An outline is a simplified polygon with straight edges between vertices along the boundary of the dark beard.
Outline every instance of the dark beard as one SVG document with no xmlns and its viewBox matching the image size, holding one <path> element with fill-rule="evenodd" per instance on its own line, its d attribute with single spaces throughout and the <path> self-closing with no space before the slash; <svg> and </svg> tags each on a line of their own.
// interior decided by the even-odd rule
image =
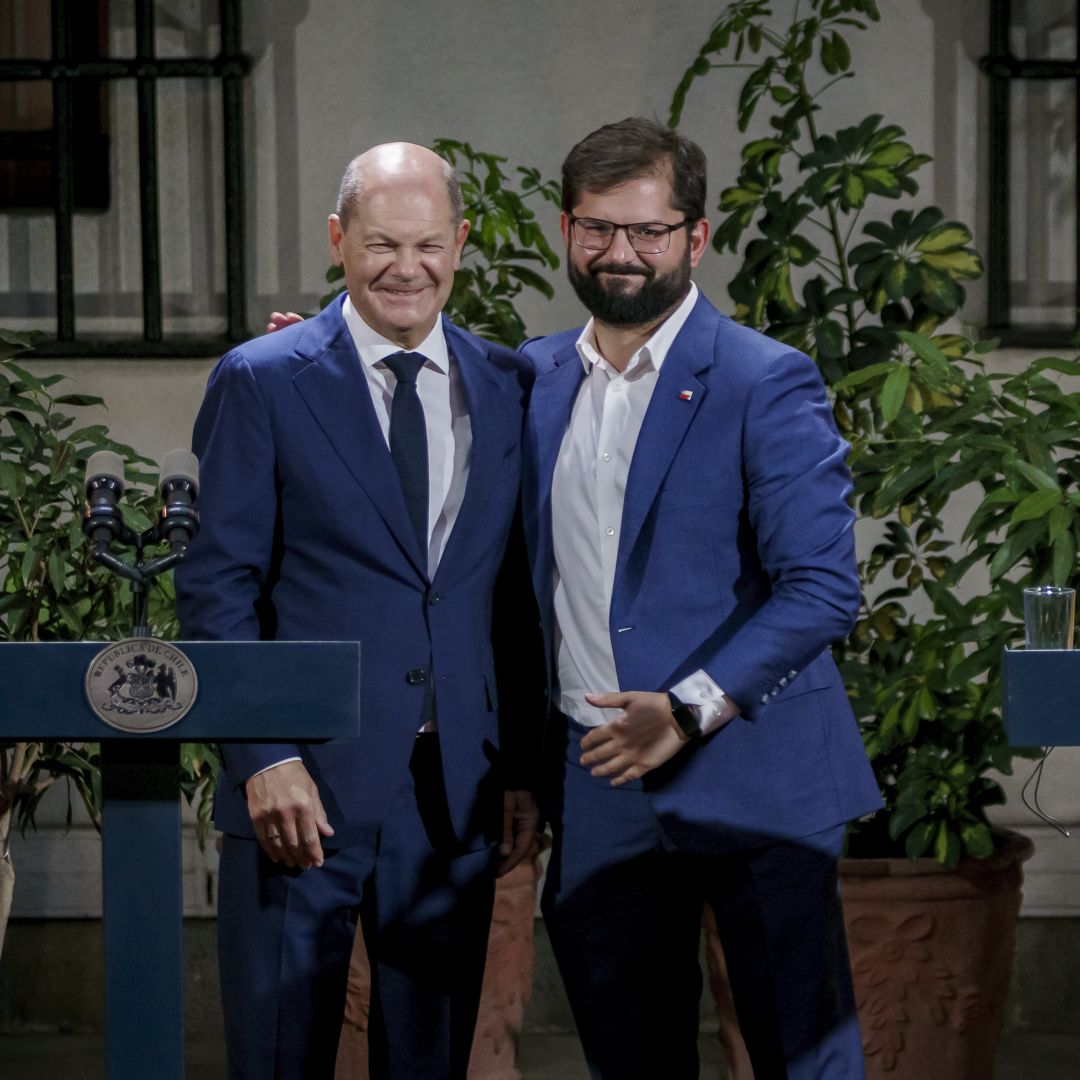
<svg viewBox="0 0 1080 1080">
<path fill-rule="evenodd" d="M 676 268 L 662 275 L 651 269 L 636 265 L 598 263 L 585 270 L 578 269 L 567 252 L 568 278 L 579 298 L 591 315 L 600 322 L 615 326 L 636 326 L 654 322 L 676 307 L 685 296 L 689 286 L 691 271 L 688 249 L 684 258 Z M 632 291 L 624 288 L 621 281 L 602 283 L 599 277 L 600 272 L 637 276 L 645 279 L 639 289 Z"/>
</svg>

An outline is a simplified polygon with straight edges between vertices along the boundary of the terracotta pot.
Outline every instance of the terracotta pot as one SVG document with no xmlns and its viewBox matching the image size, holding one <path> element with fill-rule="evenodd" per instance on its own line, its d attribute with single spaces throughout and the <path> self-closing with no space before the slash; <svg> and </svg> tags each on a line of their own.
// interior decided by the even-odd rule
<svg viewBox="0 0 1080 1080">
<path fill-rule="evenodd" d="M 541 872 L 540 861 L 520 865 L 498 881 L 478 1020 L 469 1067 L 469 1080 L 520 1080 L 516 1059 L 525 1006 L 531 995 L 533 978 L 533 936 L 537 887 Z M 358 929 L 349 975 L 348 993 L 337 1062 L 336 1080 L 367 1080 L 367 1026 L 370 995 L 370 972 L 362 936 Z"/>
<path fill-rule="evenodd" d="M 947 871 L 932 859 L 849 859 L 840 862 L 841 889 L 863 1041 L 868 1080 L 986 1080 L 993 1076 L 1014 955 L 1016 924 L 1021 898 L 1022 862 L 1032 855 L 1033 845 L 1028 838 L 1009 832 L 997 854 L 986 860 L 964 859 L 956 871 Z"/>
<path fill-rule="evenodd" d="M 845 859 L 840 862 L 841 892 L 863 1042 L 867 1080 L 988 1080 L 993 1076 L 1013 962 L 1017 916 L 1021 905 L 1022 863 L 1033 853 L 1033 842 L 1017 833 L 1003 833 L 1003 847 L 987 860 L 964 859 L 956 871 L 947 871 L 933 859 Z M 753 1080 L 753 1073 L 740 1032 L 712 913 L 707 911 L 704 923 L 710 979 L 718 1016 L 718 1035 L 734 1080 Z"/>
<path fill-rule="evenodd" d="M 711 908 L 705 906 L 703 923 L 710 990 L 714 1001 L 718 1026 L 717 1034 L 727 1067 L 729 1080 L 754 1080 L 754 1075 L 748 1052 L 742 1037 L 727 973 L 726 962 L 716 928 L 715 917 Z"/>
</svg>

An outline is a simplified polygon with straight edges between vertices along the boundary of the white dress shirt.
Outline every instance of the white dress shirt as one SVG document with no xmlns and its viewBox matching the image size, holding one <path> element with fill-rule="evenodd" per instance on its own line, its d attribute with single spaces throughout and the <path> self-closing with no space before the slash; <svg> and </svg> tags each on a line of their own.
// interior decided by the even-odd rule
<svg viewBox="0 0 1080 1080">
<path fill-rule="evenodd" d="M 556 660 L 558 669 L 560 710 L 583 725 L 595 726 L 608 722 L 616 711 L 598 709 L 584 700 L 585 693 L 668 689 L 619 685 L 611 639 L 609 615 L 621 529 L 626 484 L 637 439 L 665 357 L 697 301 L 698 290 L 692 283 L 686 298 L 619 372 L 597 351 L 593 319 L 587 323 L 576 344 L 586 375 L 575 401 L 553 474 L 552 505 L 555 570 Z M 670 689 L 685 703 L 696 707 L 705 732 L 713 730 L 739 712 L 706 672 L 699 670 Z"/>
<path fill-rule="evenodd" d="M 368 326 L 345 295 L 343 316 L 351 334 L 364 371 L 377 418 L 388 447 L 392 399 L 397 380 L 383 360 L 402 350 L 424 355 L 425 363 L 418 373 L 416 385 L 426 421 L 429 483 L 428 520 L 428 574 L 433 578 L 461 507 L 469 472 L 469 457 L 472 441 L 471 426 L 458 371 L 451 365 L 441 318 L 437 319 L 432 331 L 415 349 L 403 350 Z"/>
</svg>

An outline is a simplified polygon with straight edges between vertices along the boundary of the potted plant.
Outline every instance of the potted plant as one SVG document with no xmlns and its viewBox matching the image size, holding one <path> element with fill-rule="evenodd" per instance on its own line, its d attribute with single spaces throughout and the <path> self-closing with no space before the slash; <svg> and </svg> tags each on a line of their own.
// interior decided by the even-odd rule
<svg viewBox="0 0 1080 1080">
<path fill-rule="evenodd" d="M 874 0 L 810 0 L 779 21 L 769 0 L 737 0 L 726 5 L 673 96 L 671 122 L 677 124 L 692 86 L 713 68 L 743 68 L 737 120 L 743 132 L 766 106 L 769 129 L 745 144 L 738 178 L 721 193 L 716 247 L 744 255 L 730 288 L 737 318 L 814 356 L 832 393 L 837 426 L 851 444 L 856 508 L 878 537 L 860 563 L 865 598 L 857 627 L 836 653 L 886 803 L 883 812 L 852 826 L 841 878 L 868 1069 L 872 1076 L 991 1076 L 1009 973 L 1022 862 L 1032 848 L 1024 839 L 995 833 L 985 811 L 1005 798 L 992 772 L 1010 773 L 1012 756 L 1001 721 L 1000 654 L 1021 633 L 1023 585 L 1066 581 L 1073 575 L 1077 536 L 1077 395 L 1064 392 L 1049 375 L 1080 375 L 1077 360 L 1043 359 L 1017 375 L 992 372 L 986 360 L 994 345 L 945 330 L 964 302 L 963 283 L 983 273 L 969 230 L 934 207 L 912 208 L 918 169 L 929 160 L 905 141 L 903 130 L 875 115 L 832 133 L 823 129 L 822 94 L 852 73 L 849 34 L 879 19 Z M 980 943 L 943 921 L 950 910 L 991 938 Z M 965 488 L 979 493 L 976 508 L 965 515 L 955 497 Z M 896 896 L 912 885 L 925 894 L 910 910 Z M 929 1035 L 929 1059 L 919 1058 L 919 1032 Z M 991 963 L 981 975 L 971 965 L 979 957 Z"/>
<path fill-rule="evenodd" d="M 155 509 L 154 478 L 144 470 L 148 460 L 110 439 L 103 424 L 77 425 L 73 411 L 102 404 L 100 399 L 86 395 L 53 393 L 61 375 L 36 376 L 14 361 L 32 348 L 33 336 L 0 329 L 0 641 L 114 640 L 128 636 L 130 615 L 118 580 L 94 569 L 81 529 L 85 464 L 91 453 L 110 448 L 131 463 L 128 480 L 150 485 L 129 493 L 124 517 L 135 530 L 148 527 Z M 68 783 L 69 820 L 72 794 L 85 806 L 94 825 L 100 826 L 101 803 L 100 756 L 96 744 L 22 741 L 0 743 L 0 945 L 1 949 L 16 877 L 10 848 L 13 834 L 31 827 L 41 798 L 59 780 Z M 193 744 L 183 747 L 182 789 L 198 806 L 199 820 L 205 832 L 216 765 L 211 748 Z M 171 578 L 161 578 L 152 593 L 150 616 L 159 634 L 170 637 L 175 629 Z"/>
</svg>

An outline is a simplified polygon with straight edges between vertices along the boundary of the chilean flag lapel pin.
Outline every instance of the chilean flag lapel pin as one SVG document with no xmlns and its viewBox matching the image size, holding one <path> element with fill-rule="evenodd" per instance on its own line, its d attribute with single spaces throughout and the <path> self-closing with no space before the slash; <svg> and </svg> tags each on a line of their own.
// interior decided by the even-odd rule
<svg viewBox="0 0 1080 1080">
<path fill-rule="evenodd" d="M 683 401 L 691 401 L 693 396 L 693 390 L 682 390 L 679 395 L 679 399 Z"/>
</svg>

